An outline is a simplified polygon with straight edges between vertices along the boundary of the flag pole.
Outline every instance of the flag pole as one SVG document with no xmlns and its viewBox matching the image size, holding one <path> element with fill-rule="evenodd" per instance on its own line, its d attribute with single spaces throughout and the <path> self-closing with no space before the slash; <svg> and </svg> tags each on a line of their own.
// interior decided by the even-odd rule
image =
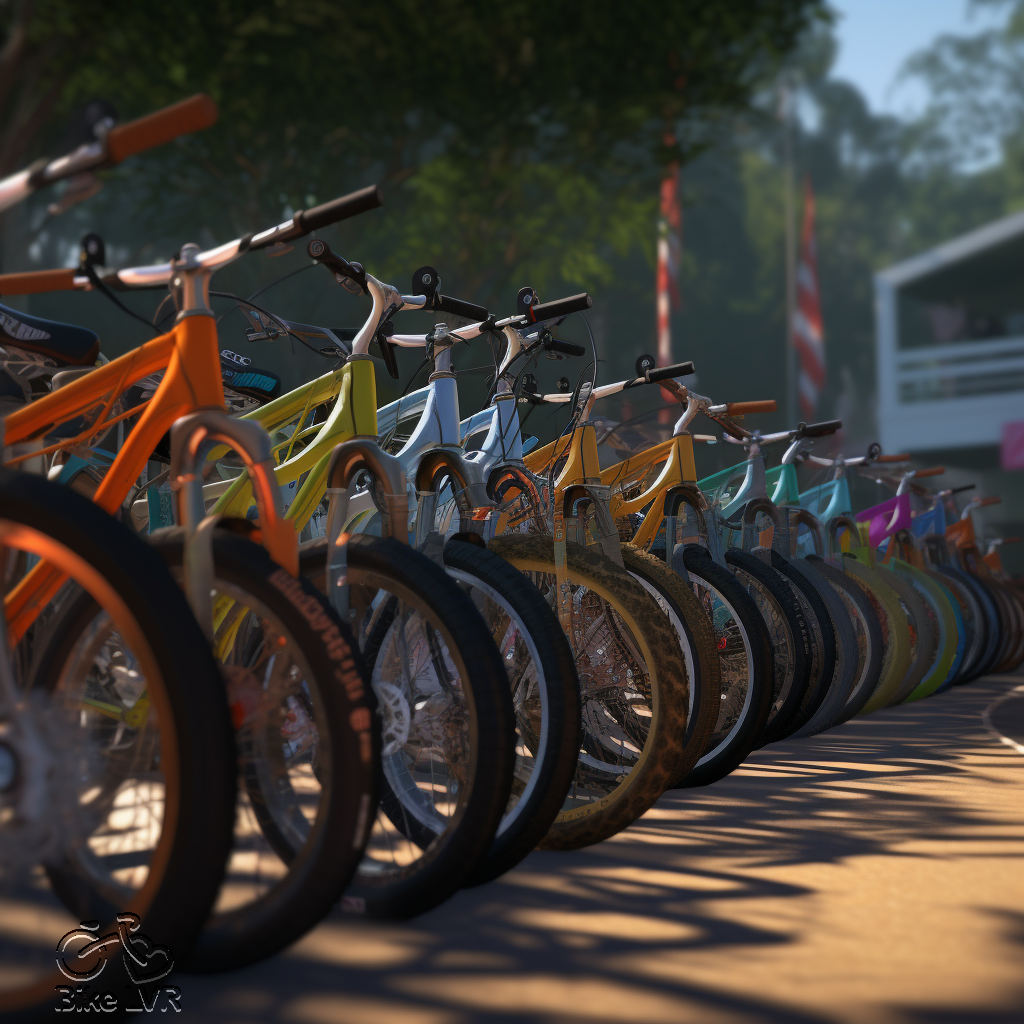
<svg viewBox="0 0 1024 1024">
<path fill-rule="evenodd" d="M 797 355 L 793 337 L 796 301 L 796 251 L 793 170 L 792 109 L 792 96 L 789 82 L 784 78 L 781 85 L 779 114 L 782 126 L 783 172 L 785 234 L 785 330 L 786 404 L 788 425 L 796 425 L 799 417 L 797 389 Z"/>
</svg>

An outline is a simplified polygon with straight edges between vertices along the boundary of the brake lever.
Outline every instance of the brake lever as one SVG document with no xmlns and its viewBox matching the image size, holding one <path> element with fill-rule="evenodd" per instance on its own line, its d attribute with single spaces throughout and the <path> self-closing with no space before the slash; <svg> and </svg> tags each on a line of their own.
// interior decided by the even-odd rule
<svg viewBox="0 0 1024 1024">
<path fill-rule="evenodd" d="M 379 327 L 374 336 L 376 342 L 386 369 L 390 377 L 396 381 L 400 378 L 395 349 L 397 348 L 389 340 L 389 329 L 392 325 L 388 322 Z"/>
</svg>

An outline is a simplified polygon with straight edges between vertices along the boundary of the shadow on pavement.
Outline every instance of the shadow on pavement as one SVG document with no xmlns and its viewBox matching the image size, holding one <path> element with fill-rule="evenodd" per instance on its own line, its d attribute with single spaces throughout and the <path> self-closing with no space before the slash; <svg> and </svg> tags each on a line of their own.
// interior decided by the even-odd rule
<svg viewBox="0 0 1024 1024">
<path fill-rule="evenodd" d="M 985 707 L 1022 680 L 1004 676 L 861 719 L 818 737 L 773 745 L 758 752 L 735 774 L 709 788 L 668 792 L 644 818 L 611 841 L 572 854 L 535 852 L 519 868 L 495 883 L 462 892 L 436 911 L 404 924 L 384 925 L 334 916 L 282 957 L 232 975 L 178 977 L 190 1019 L 228 1023 L 296 1021 L 311 1024 L 458 1024 L 468 1022 L 578 1021 L 725 1024 L 815 1024 L 864 1018 L 820 1002 L 814 1012 L 798 1009 L 809 1002 L 779 994 L 840 965 L 807 963 L 797 941 L 817 903 L 820 872 L 858 858 L 925 857 L 936 843 L 953 856 L 977 858 L 980 872 L 992 849 L 1005 848 L 1007 831 L 994 816 L 974 810 L 960 792 L 989 760 L 1001 771 L 988 774 L 985 785 L 1008 786 L 1024 782 L 1024 759 L 995 740 L 980 720 Z M 935 1010 L 901 1000 L 875 1019 L 911 1024 L 1024 1021 L 1024 986 L 1016 1010 Z M 1007 908 L 994 925 L 1018 951 L 1024 943 L 1024 914 Z M 761 997 L 750 978 L 772 964 Z M 886 910 L 871 904 L 883 935 Z M 696 973 L 690 969 L 694 960 L 714 967 Z M 747 984 L 730 983 L 743 972 Z"/>
</svg>

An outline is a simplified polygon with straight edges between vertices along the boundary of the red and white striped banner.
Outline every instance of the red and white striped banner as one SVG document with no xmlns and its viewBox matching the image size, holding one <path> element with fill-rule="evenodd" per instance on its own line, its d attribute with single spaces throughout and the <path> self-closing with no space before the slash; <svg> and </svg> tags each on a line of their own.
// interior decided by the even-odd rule
<svg viewBox="0 0 1024 1024">
<path fill-rule="evenodd" d="M 673 362 L 672 353 L 670 318 L 672 309 L 681 306 L 677 281 L 679 270 L 680 247 L 681 211 L 678 199 L 678 166 L 673 163 L 661 183 L 657 246 L 656 291 L 657 331 L 657 361 L 660 366 L 669 365 Z"/>
<path fill-rule="evenodd" d="M 796 301 L 791 332 L 791 340 L 799 355 L 798 397 L 802 415 L 809 420 L 815 415 L 826 378 L 826 369 L 817 267 L 816 244 L 814 231 L 815 207 L 811 186 L 808 180 L 805 186 L 805 207 L 796 279 Z"/>
</svg>

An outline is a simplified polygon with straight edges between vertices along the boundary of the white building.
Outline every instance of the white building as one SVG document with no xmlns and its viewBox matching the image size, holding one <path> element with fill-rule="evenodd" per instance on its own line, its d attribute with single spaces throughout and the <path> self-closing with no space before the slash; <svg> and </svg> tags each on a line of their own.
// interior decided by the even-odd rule
<svg viewBox="0 0 1024 1024">
<path fill-rule="evenodd" d="M 1024 421 L 1024 215 L 1023 211 L 990 224 L 884 270 L 875 276 L 879 432 L 884 451 L 918 452 L 999 446 L 1005 423 Z"/>
</svg>

